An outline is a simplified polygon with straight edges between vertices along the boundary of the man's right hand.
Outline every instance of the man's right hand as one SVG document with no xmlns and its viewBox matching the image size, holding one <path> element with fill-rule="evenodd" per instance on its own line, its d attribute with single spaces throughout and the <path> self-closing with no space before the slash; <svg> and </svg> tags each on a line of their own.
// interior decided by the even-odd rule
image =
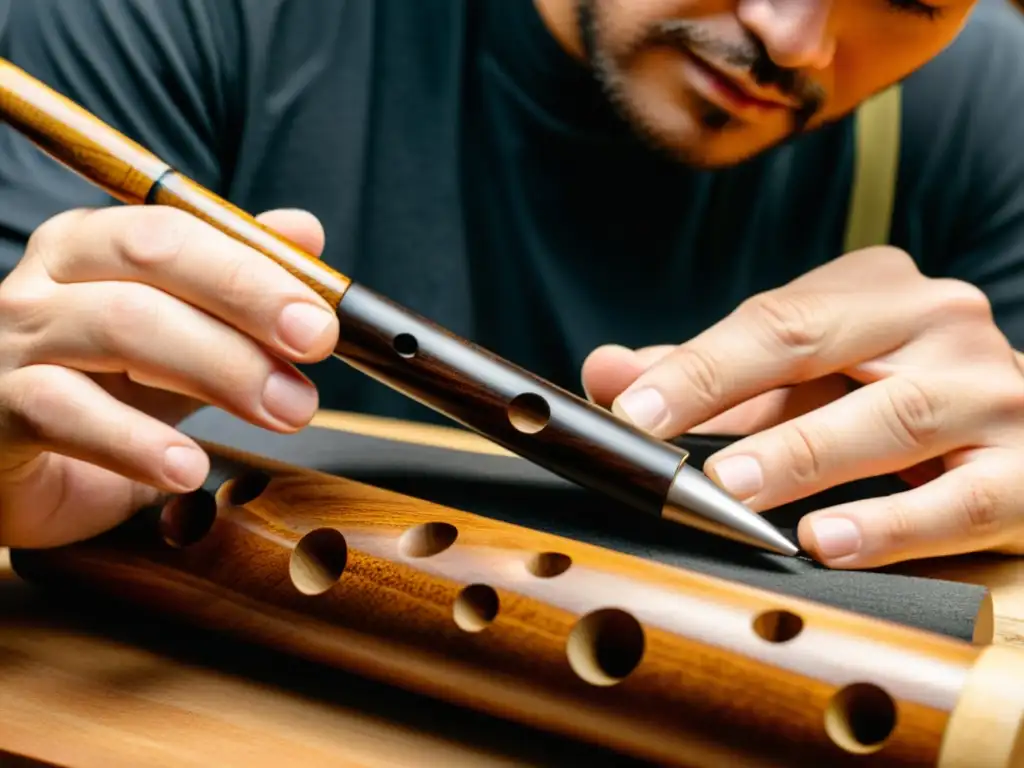
<svg viewBox="0 0 1024 768">
<path fill-rule="evenodd" d="M 0 285 L 0 546 L 48 548 L 97 535 L 166 493 L 186 492 L 201 486 L 209 470 L 208 456 L 174 425 L 205 404 L 214 405 L 259 426 L 284 433 L 306 426 L 319 404 L 316 390 L 293 364 L 319 362 L 331 354 L 338 336 L 338 321 L 326 302 L 278 265 L 194 217 L 169 208 L 121 206 L 98 210 L 77 210 L 57 215 L 34 232 L 22 261 Z M 277 210 L 259 219 L 316 256 L 323 249 L 324 230 L 309 213 Z"/>
</svg>

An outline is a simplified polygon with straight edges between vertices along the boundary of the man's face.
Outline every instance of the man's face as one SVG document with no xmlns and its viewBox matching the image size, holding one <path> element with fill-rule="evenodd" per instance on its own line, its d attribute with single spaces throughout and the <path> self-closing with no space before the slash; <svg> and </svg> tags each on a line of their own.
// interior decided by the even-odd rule
<svg viewBox="0 0 1024 768">
<path fill-rule="evenodd" d="M 584 49 L 601 82 L 625 118 L 651 141 L 692 165 L 709 167 L 734 164 L 794 135 L 845 115 L 870 96 L 908 75 L 942 51 L 958 34 L 977 0 L 574 0 Z"/>
</svg>

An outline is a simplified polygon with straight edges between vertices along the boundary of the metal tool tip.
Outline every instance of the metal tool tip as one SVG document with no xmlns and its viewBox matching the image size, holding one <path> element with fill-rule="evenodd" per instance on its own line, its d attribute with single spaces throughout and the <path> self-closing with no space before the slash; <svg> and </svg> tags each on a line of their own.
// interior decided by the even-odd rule
<svg viewBox="0 0 1024 768">
<path fill-rule="evenodd" d="M 675 476 L 667 494 L 662 514 L 665 518 L 779 554 L 792 557 L 798 555 L 800 548 L 763 517 L 754 512 L 715 485 L 704 473 L 684 463 Z"/>
</svg>

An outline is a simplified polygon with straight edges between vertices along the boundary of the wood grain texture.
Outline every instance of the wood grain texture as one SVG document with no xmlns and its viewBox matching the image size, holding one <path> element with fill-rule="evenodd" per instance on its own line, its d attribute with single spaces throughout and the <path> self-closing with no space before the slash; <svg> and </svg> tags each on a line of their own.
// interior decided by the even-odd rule
<svg viewBox="0 0 1024 768">
<path fill-rule="evenodd" d="M 434 505 L 352 482 L 214 449 L 217 469 L 208 492 L 220 504 L 206 527 L 201 504 L 184 516 L 179 498 L 163 510 L 146 512 L 111 534 L 81 545 L 43 552 L 15 552 L 15 565 L 24 576 L 62 591 L 77 585 L 386 682 L 673 766 L 810 765 L 937 766 L 942 759 L 944 732 L 983 648 L 675 569 Z M 162 536 L 181 543 L 182 534 L 192 544 L 170 547 Z M 251 470 L 258 469 L 265 481 L 253 484 Z M 1008 728 L 1021 714 L 1008 712 Z"/>
<path fill-rule="evenodd" d="M 434 704 L 431 716 L 415 714 L 429 704 L 311 664 L 293 664 L 231 640 L 156 622 L 151 628 L 112 606 L 47 598 L 16 578 L 10 570 L 7 550 L 0 550 L 0 767 L 47 766 L 66 768 L 348 768 L 438 768 L 518 768 L 528 766 L 557 766 L 575 758 L 594 760 L 594 754 L 510 725 L 489 722 Z"/>
<path fill-rule="evenodd" d="M 610 415 L 606 411 L 450 333 L 360 285 L 352 285 L 336 310 L 342 327 L 335 354 L 350 365 L 481 434 L 500 445 L 561 476 L 616 499 L 637 510 L 660 517 L 669 486 L 687 455 L 687 451 L 652 436 Z"/>
<path fill-rule="evenodd" d="M 104 123 L 64 96 L 44 85 L 13 64 L 0 58 L 0 117 L 56 160 L 78 173 L 117 199 L 128 204 L 142 204 L 154 183 L 169 167 L 150 152 Z"/>
</svg>

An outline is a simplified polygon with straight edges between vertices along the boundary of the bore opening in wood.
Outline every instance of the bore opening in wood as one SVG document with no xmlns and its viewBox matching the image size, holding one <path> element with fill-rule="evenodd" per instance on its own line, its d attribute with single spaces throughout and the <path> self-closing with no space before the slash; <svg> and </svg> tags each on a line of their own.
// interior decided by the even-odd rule
<svg viewBox="0 0 1024 768">
<path fill-rule="evenodd" d="M 520 432 L 527 434 L 536 434 L 546 427 L 550 419 L 550 406 L 544 398 L 534 393 L 524 393 L 515 397 L 508 406 L 508 418 L 513 427 Z"/>
<path fill-rule="evenodd" d="M 400 333 L 393 340 L 393 347 L 398 354 L 405 358 L 412 358 L 418 353 L 418 341 L 413 335 L 406 333 Z"/>
<path fill-rule="evenodd" d="M 562 574 L 570 568 L 572 561 L 568 555 L 556 552 L 544 552 L 533 555 L 526 565 L 529 572 L 537 578 L 551 578 Z"/>
<path fill-rule="evenodd" d="M 233 506 L 242 506 L 255 500 L 263 494 L 271 482 L 271 477 L 266 473 L 254 470 L 243 474 L 229 481 L 225 484 L 220 495 L 225 502 Z"/>
<path fill-rule="evenodd" d="M 753 626 L 756 633 L 764 640 L 774 643 L 782 643 L 792 640 L 802 632 L 804 624 L 800 616 L 791 612 L 783 610 L 769 610 L 759 615 L 755 620 Z"/>
<path fill-rule="evenodd" d="M 569 663 L 575 673 L 586 682 L 596 686 L 609 686 L 619 683 L 635 670 L 642 659 L 645 647 L 645 639 L 642 627 L 632 615 L 619 609 L 602 609 L 584 616 L 574 627 L 569 636 L 566 650 Z"/>
<path fill-rule="evenodd" d="M 345 569 L 347 561 L 347 544 L 343 535 L 334 528 L 321 528 L 312 531 L 303 536 L 296 545 L 290 558 L 289 573 L 292 583 L 299 592 L 308 595 L 318 595 L 327 591 L 339 581 Z"/>
<path fill-rule="evenodd" d="M 492 623 L 498 614 L 500 603 L 499 597 L 493 588 L 485 584 L 472 584 L 463 589 L 456 599 L 453 608 L 453 618 L 458 627 L 467 632 L 478 632 L 484 629 Z"/>
<path fill-rule="evenodd" d="M 432 522 L 417 526 L 404 532 L 399 541 L 399 550 L 403 556 L 415 558 L 422 558 L 434 556 L 444 551 L 453 545 L 457 538 L 458 532 L 454 525 L 442 522 Z"/>
<path fill-rule="evenodd" d="M 198 490 L 171 498 L 164 506 L 161 512 L 158 525 L 160 534 L 166 543 L 173 547 L 182 548 L 197 543 L 210 531 L 217 517 L 217 505 L 214 496 L 203 488 Z"/>
<path fill-rule="evenodd" d="M 897 719 L 896 705 L 892 698 L 878 686 L 866 683 L 858 683 L 842 688 L 830 701 L 825 714 L 825 726 L 828 735 L 838 747 L 852 754 L 869 754 L 880 750 L 895 728 Z"/>
</svg>

